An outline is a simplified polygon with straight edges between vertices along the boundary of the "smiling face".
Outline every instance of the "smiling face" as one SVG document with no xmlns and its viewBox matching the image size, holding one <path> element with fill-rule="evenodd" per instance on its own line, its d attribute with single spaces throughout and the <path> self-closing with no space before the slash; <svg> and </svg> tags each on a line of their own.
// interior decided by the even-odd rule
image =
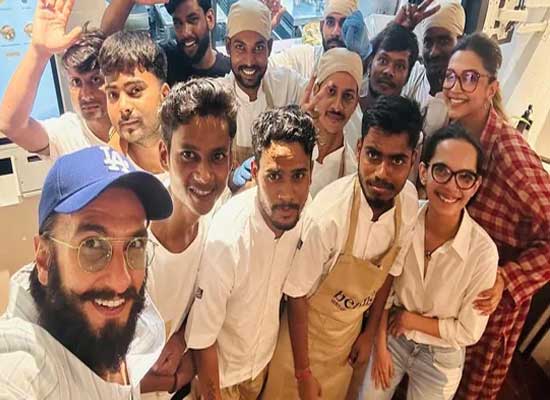
<svg viewBox="0 0 550 400">
<path fill-rule="evenodd" d="M 113 125 L 122 138 L 128 142 L 146 145 L 151 142 L 158 140 L 160 123 L 158 111 L 162 101 L 169 91 L 168 85 L 160 80 L 152 73 L 141 68 L 136 68 L 131 74 L 120 73 L 106 77 L 106 92 L 109 117 Z"/>
<path fill-rule="evenodd" d="M 194 117 L 189 124 L 181 125 L 173 132 L 171 145 L 169 150 L 164 142 L 161 143 L 161 161 L 170 174 L 170 189 L 173 196 L 194 213 L 199 216 L 209 213 L 226 186 L 231 163 L 230 152 L 231 142 L 229 134 L 229 128 L 226 120 L 212 116 L 206 117 Z"/>
<path fill-rule="evenodd" d="M 466 50 L 464 51 L 457 51 L 450 59 L 448 68 L 453 71 L 460 77 L 464 71 L 472 71 L 479 74 L 479 80 L 474 91 L 469 93 L 464 91 L 458 79 L 452 88 L 448 89 L 443 88 L 443 93 L 449 104 L 449 118 L 455 121 L 465 121 L 473 116 L 476 120 L 480 113 L 486 113 L 488 109 L 493 97 L 498 90 L 498 81 L 490 78 L 489 73 L 484 67 L 481 58 L 472 51 Z"/>
<path fill-rule="evenodd" d="M 394 199 L 403 188 L 415 159 L 417 153 L 409 146 L 409 137 L 406 132 L 389 134 L 376 127 L 370 127 L 368 133 L 358 142 L 357 156 L 359 161 L 358 170 L 359 179 L 365 196 L 372 208 L 379 209 L 386 208 L 388 204 L 392 204 Z"/>
<path fill-rule="evenodd" d="M 409 72 L 409 63 L 410 51 L 386 51 L 381 49 L 375 55 L 370 65 L 369 85 L 372 91 L 378 95 L 400 95 L 403 87 L 407 83 Z"/>
<path fill-rule="evenodd" d="M 107 117 L 107 102 L 105 92 L 103 87 L 104 83 L 104 78 L 99 69 L 94 70 L 89 72 L 81 73 L 71 68 L 66 71 L 69 84 L 69 91 L 72 105 L 77 113 L 86 121 L 91 121 L 101 119 Z"/>
<path fill-rule="evenodd" d="M 252 174 L 258 185 L 258 198 L 262 215 L 266 223 L 277 236 L 281 235 L 283 231 L 290 230 L 296 225 L 309 194 L 309 188 L 311 181 L 311 158 L 304 150 L 303 146 L 297 142 L 291 142 L 273 141 L 270 146 L 263 150 L 260 161 L 252 163 Z"/>
<path fill-rule="evenodd" d="M 214 11 L 210 9 L 205 13 L 196 0 L 187 0 L 180 3 L 176 8 L 172 16 L 178 47 L 191 64 L 195 64 L 200 62 L 204 56 L 210 45 L 210 33 L 215 25 Z"/>
<path fill-rule="evenodd" d="M 342 33 L 342 29 L 346 16 L 342 14 L 338 13 L 330 13 L 324 20 L 320 22 L 321 31 L 323 47 L 325 51 L 326 51 L 332 48 L 341 47 L 345 47 Z"/>
<path fill-rule="evenodd" d="M 432 157 L 428 165 L 421 163 L 419 169 L 419 173 L 421 181 L 426 188 L 427 196 L 429 201 L 430 207 L 440 215 L 445 215 L 451 217 L 459 215 L 472 197 L 477 191 L 481 183 L 481 178 L 479 177 L 471 189 L 462 189 L 458 187 L 454 176 L 446 183 L 439 183 L 434 180 L 432 170 L 434 165 L 444 164 L 450 170 L 454 172 L 459 171 L 470 171 L 474 174 L 477 174 L 477 152 L 474 146 L 464 140 L 454 139 L 448 139 L 442 141 L 438 144 Z"/>
<path fill-rule="evenodd" d="M 323 129 L 328 132 L 334 134 L 343 132 L 344 127 L 355 110 L 359 99 L 357 82 L 351 75 L 345 72 L 338 72 L 329 76 L 319 87 L 318 91 L 326 90 L 326 95 L 320 99 L 316 106 L 316 110 L 319 114 L 318 122 Z"/>
<path fill-rule="evenodd" d="M 250 95 L 255 95 L 261 83 L 261 81 L 267 69 L 268 63 L 268 58 L 271 52 L 272 41 L 266 39 L 258 33 L 251 31 L 244 31 L 235 35 L 229 39 L 226 45 L 230 59 L 232 71 L 240 88 L 246 93 Z"/>
</svg>

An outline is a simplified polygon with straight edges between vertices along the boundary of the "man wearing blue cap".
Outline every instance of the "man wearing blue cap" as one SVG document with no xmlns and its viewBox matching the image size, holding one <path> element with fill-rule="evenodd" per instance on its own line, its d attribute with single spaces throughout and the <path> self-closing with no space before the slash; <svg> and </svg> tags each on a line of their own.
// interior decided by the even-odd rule
<svg viewBox="0 0 550 400">
<path fill-rule="evenodd" d="M 173 211 L 169 193 L 157 179 L 148 173 L 135 170 L 127 159 L 107 146 L 86 148 L 58 159 L 46 178 L 39 206 L 39 232 L 35 239 L 35 261 L 19 270 L 11 279 L 10 298 L 6 312 L 0 319 L 0 386 L 8 398 L 45 399 L 118 399 L 139 398 L 139 381 L 157 358 L 164 343 L 163 323 L 145 292 L 146 269 L 154 257 L 154 246 L 147 237 L 147 221 L 167 218 Z"/>
</svg>

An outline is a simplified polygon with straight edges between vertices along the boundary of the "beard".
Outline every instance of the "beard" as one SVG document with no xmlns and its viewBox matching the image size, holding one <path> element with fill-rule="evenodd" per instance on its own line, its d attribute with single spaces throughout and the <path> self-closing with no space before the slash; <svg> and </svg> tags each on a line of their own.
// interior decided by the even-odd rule
<svg viewBox="0 0 550 400">
<path fill-rule="evenodd" d="M 184 42 L 180 40 L 177 40 L 177 45 L 181 52 L 182 57 L 184 62 L 191 65 L 196 64 L 200 62 L 204 56 L 210 45 L 210 37 L 208 33 L 197 40 L 197 50 L 193 56 L 189 56 L 186 52 Z"/>
<path fill-rule="evenodd" d="M 135 288 L 131 287 L 120 296 L 128 300 L 134 299 L 128 320 L 124 326 L 120 326 L 116 321 L 110 321 L 96 333 L 83 313 L 79 305 L 94 298 L 109 299 L 116 295 L 110 289 L 88 291 L 82 294 L 72 293 L 63 287 L 60 276 L 56 256 L 53 252 L 48 277 L 48 284 L 45 288 L 39 281 L 36 266 L 32 272 L 30 278 L 30 291 L 38 310 L 39 318 L 38 323 L 67 349 L 98 375 L 108 372 L 117 372 L 134 337 L 138 318 L 144 307 L 146 275 L 143 285 L 138 293 Z"/>
<path fill-rule="evenodd" d="M 345 44 L 341 38 L 334 38 L 334 37 L 327 40 L 326 41 L 323 37 L 322 42 L 323 48 L 325 52 L 330 49 L 333 48 L 346 48 Z"/>
</svg>

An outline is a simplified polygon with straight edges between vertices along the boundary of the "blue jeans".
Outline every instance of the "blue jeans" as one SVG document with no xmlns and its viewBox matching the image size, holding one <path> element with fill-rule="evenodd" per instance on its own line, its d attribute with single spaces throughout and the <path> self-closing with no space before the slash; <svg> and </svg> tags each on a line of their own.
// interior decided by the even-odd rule
<svg viewBox="0 0 550 400">
<path fill-rule="evenodd" d="M 452 399 L 459 385 L 464 364 L 465 348 L 457 349 L 419 344 L 402 336 L 396 338 L 388 334 L 388 349 L 392 357 L 394 372 L 388 390 L 376 389 L 371 374 L 373 357 L 371 356 L 364 381 L 360 391 L 359 400 L 390 400 L 404 375 L 407 374 L 409 379 L 407 393 L 407 400 L 435 400 Z"/>
</svg>

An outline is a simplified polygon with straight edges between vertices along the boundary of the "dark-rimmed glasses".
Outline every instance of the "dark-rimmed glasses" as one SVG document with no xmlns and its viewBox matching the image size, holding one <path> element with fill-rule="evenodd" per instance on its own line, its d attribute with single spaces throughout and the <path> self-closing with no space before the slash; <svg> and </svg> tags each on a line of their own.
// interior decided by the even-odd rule
<svg viewBox="0 0 550 400">
<path fill-rule="evenodd" d="M 446 164 L 442 163 L 435 163 L 431 165 L 431 174 L 434 181 L 440 184 L 446 184 L 454 177 L 456 185 L 459 189 L 466 190 L 470 189 L 474 186 L 478 179 L 479 175 L 473 171 L 465 169 L 456 171 L 452 171 Z"/>
<path fill-rule="evenodd" d="M 452 69 L 447 69 L 444 78 L 442 88 L 448 90 L 452 89 L 458 81 L 463 92 L 467 93 L 471 93 L 475 91 L 481 78 L 485 77 L 489 78 L 489 82 L 495 78 L 492 75 L 482 74 L 475 70 L 465 70 L 460 73 L 460 75 Z"/>
<path fill-rule="evenodd" d="M 124 256 L 126 263 L 131 270 L 143 270 L 150 266 L 154 257 L 156 243 L 145 237 L 115 238 L 96 236 L 89 237 L 84 239 L 76 246 L 49 235 L 46 237 L 56 243 L 60 244 L 77 251 L 77 256 L 80 267 L 87 272 L 98 272 L 105 268 L 112 259 L 113 251 L 113 242 L 121 242 L 126 243 L 124 247 Z"/>
</svg>

